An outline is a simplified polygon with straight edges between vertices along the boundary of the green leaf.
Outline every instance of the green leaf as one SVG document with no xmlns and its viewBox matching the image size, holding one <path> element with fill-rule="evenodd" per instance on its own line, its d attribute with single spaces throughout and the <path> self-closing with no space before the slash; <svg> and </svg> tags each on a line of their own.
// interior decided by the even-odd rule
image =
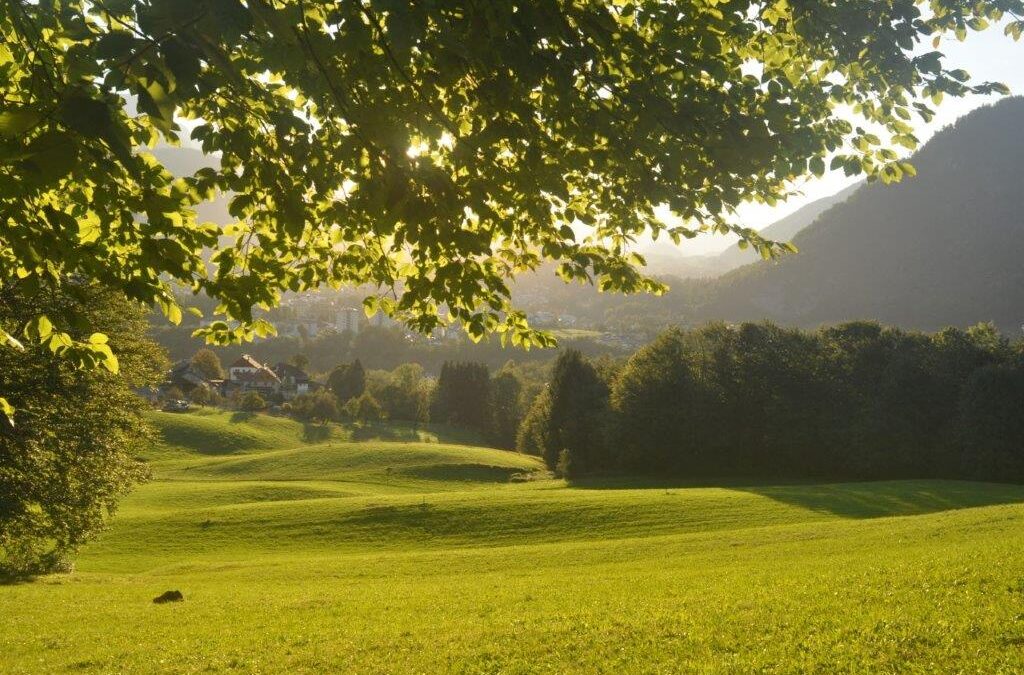
<svg viewBox="0 0 1024 675">
<path fill-rule="evenodd" d="M 822 157 L 813 157 L 809 162 L 809 169 L 814 175 L 820 177 L 824 175 L 825 171 L 825 165 Z"/>
<path fill-rule="evenodd" d="M 35 323 L 34 331 L 40 341 L 42 341 L 50 337 L 53 332 L 53 325 L 49 318 L 45 315 L 41 315 L 36 318 Z"/>
<path fill-rule="evenodd" d="M 36 110 L 25 108 L 9 110 L 0 113 L 0 136 L 4 136 L 10 138 L 16 137 L 24 133 L 39 123 L 42 119 L 42 114 Z"/>
<path fill-rule="evenodd" d="M 14 425 L 15 421 L 14 419 L 15 409 L 6 398 L 0 396 L 0 411 L 5 417 L 10 425 Z"/>
</svg>

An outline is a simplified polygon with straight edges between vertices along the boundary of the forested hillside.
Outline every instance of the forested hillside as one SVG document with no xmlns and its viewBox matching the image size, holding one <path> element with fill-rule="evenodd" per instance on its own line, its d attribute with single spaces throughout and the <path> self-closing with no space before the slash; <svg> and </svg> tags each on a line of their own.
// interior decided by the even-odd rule
<svg viewBox="0 0 1024 675">
<path fill-rule="evenodd" d="M 774 264 L 758 264 L 742 268 L 718 281 L 706 306 L 695 312 L 699 317 L 738 320 L 769 318 L 783 323 L 809 326 L 859 318 L 870 318 L 907 327 L 928 329 L 993 320 L 1004 330 L 1015 330 L 1024 318 L 1024 266 L 1024 98 L 1017 97 L 974 112 L 935 136 L 913 159 L 919 175 L 894 186 L 868 185 L 794 237 L 801 253 Z"/>
</svg>

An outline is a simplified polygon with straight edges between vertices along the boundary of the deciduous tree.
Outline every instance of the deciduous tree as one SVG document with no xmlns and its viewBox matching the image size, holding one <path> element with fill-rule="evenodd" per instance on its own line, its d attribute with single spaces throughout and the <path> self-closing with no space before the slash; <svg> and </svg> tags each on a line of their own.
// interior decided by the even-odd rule
<svg viewBox="0 0 1024 675">
<path fill-rule="evenodd" d="M 94 327 L 110 337 L 120 364 L 120 376 L 101 370 L 80 369 L 65 360 L 53 360 L 44 344 L 30 343 L 22 350 L 0 350 L 0 384 L 19 411 L 16 426 L 0 416 L 0 572 L 21 573 L 49 570 L 102 528 L 105 517 L 115 509 L 118 499 L 149 473 L 138 458 L 154 439 L 143 413 L 148 406 L 131 388 L 158 384 L 168 364 L 160 349 L 146 338 L 146 316 L 140 307 L 94 285 L 69 284 L 28 295 L 5 288 L 0 294 L 0 327 L 8 329 L 39 313 L 57 316 L 86 315 L 85 330 L 71 333 L 72 339 L 86 339 Z"/>
<path fill-rule="evenodd" d="M 1004 91 L 1000 84 L 970 83 L 968 74 L 948 64 L 938 49 L 946 34 L 962 38 L 1006 17 L 1005 32 L 1020 37 L 1024 0 L 807 0 L 633 0 L 510 2 L 355 0 L 3 0 L 0 24 L 0 287 L 96 281 L 181 320 L 173 282 L 217 300 L 216 320 L 199 331 L 216 343 L 273 332 L 252 310 L 277 304 L 282 292 L 345 285 L 377 287 L 366 303 L 426 332 L 449 320 L 458 321 L 474 338 L 495 330 L 517 343 L 548 343 L 511 304 L 507 277 L 551 259 L 564 279 L 592 280 L 605 290 L 661 290 L 660 284 L 643 276 L 628 245 L 644 233 L 680 239 L 704 232 L 733 232 L 768 257 L 785 250 L 730 218 L 746 200 L 775 204 L 794 189 L 794 179 L 833 168 L 890 182 L 914 171 L 897 150 L 916 147 L 912 119 L 930 119 L 940 97 Z M 5 343 L 22 333 L 80 361 L 116 366 L 99 342 L 73 341 L 61 318 L 38 315 L 0 335 Z M 176 143 L 187 135 L 220 164 L 176 179 L 146 149 L 159 142 Z M 228 194 L 234 223 L 224 228 L 196 221 L 194 206 L 218 194 Z M 662 204 L 680 219 L 665 221 L 655 212 Z"/>
<path fill-rule="evenodd" d="M 213 350 L 204 348 L 197 351 L 191 360 L 191 364 L 200 371 L 207 380 L 221 379 L 225 376 L 220 359 Z"/>
</svg>

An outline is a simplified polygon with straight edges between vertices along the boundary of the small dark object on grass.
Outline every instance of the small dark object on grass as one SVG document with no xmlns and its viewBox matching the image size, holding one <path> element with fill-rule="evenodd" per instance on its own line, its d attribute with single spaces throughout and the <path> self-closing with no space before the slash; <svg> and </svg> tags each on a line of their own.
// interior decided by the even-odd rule
<svg viewBox="0 0 1024 675">
<path fill-rule="evenodd" d="M 153 599 L 154 604 L 162 604 L 170 602 L 180 602 L 184 600 L 183 594 L 177 590 L 166 591 L 166 592 Z"/>
</svg>

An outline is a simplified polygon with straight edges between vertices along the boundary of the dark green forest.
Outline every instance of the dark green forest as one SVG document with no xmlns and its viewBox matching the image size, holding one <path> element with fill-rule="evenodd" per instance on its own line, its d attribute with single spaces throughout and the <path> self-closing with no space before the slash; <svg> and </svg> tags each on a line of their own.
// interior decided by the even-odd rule
<svg viewBox="0 0 1024 675">
<path fill-rule="evenodd" d="M 1011 482 L 1024 480 L 1024 343 L 1010 343 L 988 323 L 964 331 L 950 328 L 931 334 L 906 331 L 872 322 L 852 322 L 805 332 L 766 323 L 734 325 L 712 324 L 692 331 L 670 330 L 621 365 L 595 364 L 573 351 L 559 356 L 546 391 L 536 400 L 519 433 L 519 450 L 543 456 L 549 468 L 573 478 L 596 474 L 636 474 L 712 478 L 816 478 L 843 479 L 956 478 Z"/>
</svg>

